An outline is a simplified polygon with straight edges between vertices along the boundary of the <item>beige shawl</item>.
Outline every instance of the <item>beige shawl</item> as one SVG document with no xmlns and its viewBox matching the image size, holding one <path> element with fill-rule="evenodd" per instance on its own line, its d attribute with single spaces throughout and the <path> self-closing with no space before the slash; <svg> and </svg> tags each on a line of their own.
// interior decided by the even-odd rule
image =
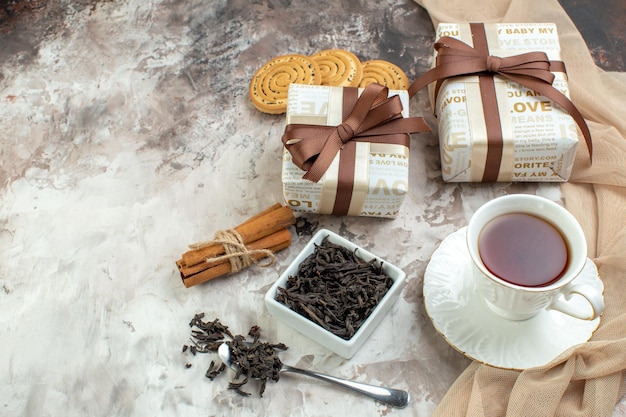
<svg viewBox="0 0 626 417">
<path fill-rule="evenodd" d="M 434 415 L 438 417 L 471 416 L 611 416 L 617 403 L 626 394 L 626 73 L 605 72 L 596 67 L 580 34 L 557 0 L 451 0 L 444 2 L 433 0 L 415 0 L 428 11 L 435 25 L 442 22 L 553 22 L 557 24 L 565 64 L 568 72 L 572 100 L 586 119 L 592 134 L 594 150 L 593 165 L 589 163 L 586 147 L 580 146 L 570 182 L 562 185 L 565 206 L 580 220 L 588 240 L 589 256 L 595 261 L 604 284 L 606 308 L 599 328 L 588 342 L 574 347 L 547 365 L 521 372 L 498 369 L 474 362 L 462 373 L 441 402 Z"/>
</svg>

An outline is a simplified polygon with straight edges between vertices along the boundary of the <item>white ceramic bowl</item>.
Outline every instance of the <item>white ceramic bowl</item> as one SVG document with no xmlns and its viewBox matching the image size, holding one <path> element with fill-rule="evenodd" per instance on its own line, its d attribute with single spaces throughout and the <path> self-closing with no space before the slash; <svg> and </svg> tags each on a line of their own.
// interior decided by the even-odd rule
<svg viewBox="0 0 626 417">
<path fill-rule="evenodd" d="M 265 303 L 270 313 L 281 321 L 323 346 L 347 359 L 353 356 L 380 323 L 385 315 L 389 311 L 401 292 L 407 275 L 401 269 L 388 263 L 376 256 L 336 234 L 326 229 L 320 229 L 312 238 L 265 295 Z M 288 278 L 297 274 L 298 267 L 315 249 L 315 244 L 319 245 L 327 235 L 330 242 L 347 248 L 352 251 L 357 250 L 356 254 L 363 260 L 368 261 L 374 258 L 379 262 L 383 262 L 383 270 L 394 282 L 388 291 L 351 339 L 346 340 L 334 334 L 277 301 L 275 297 L 279 286 L 285 288 Z"/>
</svg>

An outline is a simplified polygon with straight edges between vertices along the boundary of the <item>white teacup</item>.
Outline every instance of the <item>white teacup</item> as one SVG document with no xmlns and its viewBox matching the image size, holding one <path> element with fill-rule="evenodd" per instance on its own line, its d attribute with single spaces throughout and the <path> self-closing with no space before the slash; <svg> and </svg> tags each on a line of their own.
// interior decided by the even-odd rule
<svg viewBox="0 0 626 417">
<path fill-rule="evenodd" d="M 546 308 L 556 310 L 579 319 L 594 320 L 604 311 L 604 301 L 601 292 L 588 285 L 577 284 L 572 282 L 579 274 L 587 261 L 587 249 L 585 237 L 581 227 L 574 217 L 563 207 L 542 197 L 526 194 L 515 194 L 496 198 L 484 204 L 472 215 L 467 228 L 467 244 L 474 267 L 474 275 L 479 293 L 493 312 L 502 317 L 511 320 L 525 320 L 533 317 Z M 497 276 L 486 267 L 479 250 L 479 240 L 481 233 L 487 224 L 497 217 L 514 213 L 529 214 L 543 220 L 556 228 L 563 238 L 567 247 L 567 262 L 563 271 L 557 279 L 542 286 L 525 286 L 511 283 Z M 574 299 L 582 297 L 587 303 Z"/>
</svg>

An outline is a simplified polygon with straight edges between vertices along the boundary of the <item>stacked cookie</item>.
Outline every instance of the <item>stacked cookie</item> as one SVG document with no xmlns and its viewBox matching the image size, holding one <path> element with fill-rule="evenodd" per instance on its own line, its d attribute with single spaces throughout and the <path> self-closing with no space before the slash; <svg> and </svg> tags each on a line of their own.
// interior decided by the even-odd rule
<svg viewBox="0 0 626 417">
<path fill-rule="evenodd" d="M 280 114 L 286 112 L 288 87 L 292 83 L 352 87 L 364 87 L 372 83 L 378 83 L 394 90 L 403 90 L 408 89 L 409 83 L 406 75 L 398 66 L 383 60 L 374 60 L 362 62 L 351 52 L 339 49 L 331 49 L 318 52 L 310 56 L 292 54 L 275 57 L 262 66 L 253 76 L 250 84 L 249 93 L 253 105 L 262 112 L 273 114 Z"/>
</svg>

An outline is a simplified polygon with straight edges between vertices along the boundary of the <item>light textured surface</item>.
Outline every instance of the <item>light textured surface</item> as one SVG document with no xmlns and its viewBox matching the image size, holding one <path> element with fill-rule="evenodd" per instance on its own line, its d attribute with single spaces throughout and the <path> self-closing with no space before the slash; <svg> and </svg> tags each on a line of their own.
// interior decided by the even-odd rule
<svg viewBox="0 0 626 417">
<path fill-rule="evenodd" d="M 288 363 L 353 379 L 410 390 L 412 402 L 405 410 L 393 410 L 394 415 L 428 415 L 469 362 L 438 335 L 424 311 L 422 292 L 423 272 L 439 241 L 462 226 L 481 203 L 504 193 L 531 192 L 559 201 L 559 185 L 444 184 L 441 180 L 437 142 L 433 135 L 413 136 L 409 193 L 396 220 L 310 216 L 301 219 L 291 247 L 278 255 L 278 263 L 267 269 L 254 269 L 188 289 L 183 287 L 174 263 L 189 243 L 211 238 L 216 230 L 231 227 L 282 198 L 280 181 L 283 117 L 260 114 L 247 100 L 248 81 L 257 68 L 272 57 L 287 53 L 311 54 L 327 48 L 346 48 L 363 59 L 388 59 L 403 68 L 412 80 L 429 66 L 434 32 L 427 14 L 411 1 L 347 2 L 324 1 L 313 4 L 302 1 L 123 1 L 95 3 L 54 1 L 44 5 L 33 20 L 16 22 L 16 30 L 0 36 L 0 138 L 0 310 L 0 414 L 36 416 L 225 415 L 388 415 L 388 408 L 313 380 L 287 375 L 277 384 L 269 384 L 264 397 L 243 398 L 226 389 L 228 376 L 210 381 L 203 376 L 213 355 L 190 356 L 180 352 L 189 337 L 188 321 L 199 311 L 220 319 L 236 333 L 243 333 L 258 323 L 265 339 L 290 345 L 281 358 Z M 353 359 L 345 360 L 273 320 L 263 305 L 263 295 L 319 226 L 332 230 L 405 270 L 408 282 L 396 306 Z M 431 111 L 422 93 L 410 103 L 413 116 Z"/>
</svg>

